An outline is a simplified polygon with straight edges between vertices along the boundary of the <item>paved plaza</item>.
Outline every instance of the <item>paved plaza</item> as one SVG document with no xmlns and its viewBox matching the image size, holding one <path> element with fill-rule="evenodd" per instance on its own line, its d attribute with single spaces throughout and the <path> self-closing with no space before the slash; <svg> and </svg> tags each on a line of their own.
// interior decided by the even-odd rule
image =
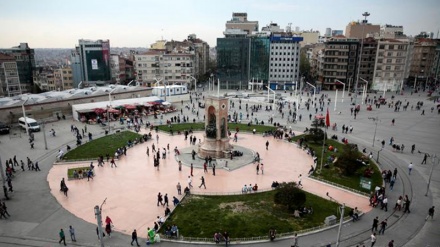
<svg viewBox="0 0 440 247">
<path fill-rule="evenodd" d="M 118 168 L 110 168 L 108 163 L 101 167 L 96 167 L 96 177 L 88 183 L 86 179 L 67 181 L 70 196 L 66 197 L 59 191 L 59 183 L 69 167 L 89 166 L 90 162 L 66 163 L 54 164 L 56 152 L 67 144 L 73 145 L 75 138 L 70 131 L 70 125 L 74 124 L 81 129 L 83 124 L 70 120 L 48 123 L 45 130 L 53 128 L 57 131 L 57 138 L 47 135 L 48 149 L 44 148 L 42 133 L 36 133 L 35 149 L 31 150 L 25 136 L 18 137 L 0 136 L 0 156 L 3 161 L 17 155 L 18 160 L 28 157 L 40 162 L 41 172 L 26 171 L 16 173 L 13 182 L 15 191 L 7 203 L 9 213 L 13 216 L 6 220 L 0 220 L 0 246 L 58 246 L 58 230 L 63 227 L 66 232 L 69 225 L 75 226 L 78 242 L 67 244 L 79 246 L 98 246 L 93 206 L 101 204 L 107 198 L 106 203 L 103 207 L 103 216 L 109 215 L 114 222 L 117 233 L 110 238 L 105 239 L 106 246 L 127 246 L 131 239 L 129 235 L 134 228 L 138 229 L 139 237 L 145 237 L 146 228 L 151 226 L 157 215 L 162 215 L 164 208 L 156 206 L 157 193 L 167 194 L 170 199 L 177 194 L 176 185 L 179 181 L 185 188 L 190 170 L 188 164 L 192 160 L 185 155 L 183 169 L 179 172 L 176 158 L 172 150 L 175 146 L 186 152 L 195 147 L 186 142 L 183 135 L 170 135 L 159 132 L 159 143 L 154 139 L 129 149 L 126 156 L 117 161 Z M 378 156 L 381 169 L 398 169 L 398 179 L 393 191 L 387 193 L 392 208 L 399 195 L 407 194 L 412 202 L 411 213 L 403 216 L 402 212 L 385 211 L 369 207 L 367 198 L 305 177 L 302 182 L 305 190 L 323 197 L 328 192 L 335 199 L 351 207 L 357 206 L 366 213 L 359 222 L 347 222 L 342 229 L 341 246 L 371 245 L 368 241 L 373 217 L 388 218 L 389 225 L 385 235 L 378 236 L 377 246 L 384 246 L 393 238 L 397 246 L 440 246 L 440 238 L 437 233 L 438 219 L 424 221 L 429 207 L 439 205 L 440 178 L 438 165 L 434 167 L 429 194 L 425 196 L 431 166 L 430 159 L 427 165 L 420 165 L 423 156 L 417 151 L 440 155 L 439 137 L 440 115 L 429 110 L 437 104 L 426 100 L 426 94 L 413 94 L 395 95 L 396 100 L 410 103 L 407 111 L 397 112 L 385 105 L 366 112 L 366 105 L 361 105 L 361 110 L 355 119 L 350 113 L 350 98 L 339 99 L 335 108 L 333 92 L 328 92 L 332 101 L 329 106 L 331 124 L 336 123 L 340 127 L 344 124 L 353 126 L 353 134 L 343 134 L 339 131 L 329 130 L 329 135 L 337 134 L 339 138 L 344 137 L 373 153 L 376 160 Z M 217 194 L 239 193 L 244 184 L 258 184 L 260 190 L 269 189 L 272 181 L 296 181 L 299 174 L 306 175 L 312 163 L 312 158 L 294 144 L 249 133 L 240 133 L 236 144 L 259 153 L 264 164 L 264 175 L 257 175 L 254 163 L 244 165 L 232 171 L 223 168 L 225 160 L 219 161 L 214 177 L 210 168 L 208 174 L 204 173 L 199 161 L 194 162 L 193 184 L 195 193 Z M 300 111 L 302 122 L 287 123 L 287 118 L 282 118 L 281 114 L 262 110 L 252 116 L 265 121 L 273 115 L 275 122 L 292 127 L 297 134 L 310 126 L 309 114 L 315 115 L 315 110 L 312 106 L 308 112 L 302 102 Z M 326 230 L 300 236 L 300 246 L 323 246 L 336 241 L 337 227 Z M 147 145 L 151 148 L 153 141 L 160 149 L 170 143 L 171 153 L 161 161 L 159 172 L 153 166 L 152 157 L 145 154 Z M 164 115 L 164 119 L 181 113 L 180 109 L 191 118 L 198 118 L 184 107 L 188 102 L 188 97 L 171 99 L 179 111 L 169 115 Z M 245 112 L 244 104 L 267 104 L 256 100 L 264 97 L 264 93 L 257 98 L 242 99 L 242 111 L 238 109 L 238 98 L 232 98 L 236 106 L 229 111 Z M 260 242 L 251 244 L 258 246 L 290 246 L 289 239 L 272 242 Z M 392 136 L 396 143 L 405 145 L 404 153 L 395 152 L 387 143 Z M 96 137 L 104 135 L 104 129 L 92 125 L 87 127 Z M 162 242 L 161 246 L 190 246 L 196 243 L 184 243 Z M 410 107 L 419 101 L 423 101 L 425 114 Z M 202 174 L 206 179 L 207 190 L 198 188 Z M 409 176 L 407 167 L 410 161 L 415 165 L 413 173 Z M 376 137 L 373 138 L 376 125 L 370 118 L 378 118 Z M 410 154 L 411 144 L 416 144 L 416 153 Z M 286 100 L 295 101 L 295 98 L 285 93 Z M 196 137 L 202 139 L 203 132 L 195 132 Z M 264 149 L 266 140 L 270 142 L 269 150 Z M 380 143 L 383 139 L 387 144 L 383 150 Z M 395 119 L 395 125 L 391 125 L 391 119 Z M 154 123 L 161 121 L 148 119 Z M 304 94 L 302 101 L 308 98 Z M 325 115 L 326 107 L 323 112 L 317 111 Z M 392 96 L 388 93 L 387 100 Z"/>
</svg>

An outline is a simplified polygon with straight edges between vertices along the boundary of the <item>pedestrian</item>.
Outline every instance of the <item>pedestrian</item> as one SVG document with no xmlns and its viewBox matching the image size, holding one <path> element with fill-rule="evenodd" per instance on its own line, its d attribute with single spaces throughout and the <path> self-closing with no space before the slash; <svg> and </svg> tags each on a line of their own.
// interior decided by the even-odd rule
<svg viewBox="0 0 440 247">
<path fill-rule="evenodd" d="M 216 166 L 214 162 L 212 165 L 212 171 L 214 177 L 215 175 L 215 170 Z"/>
<path fill-rule="evenodd" d="M 159 192 L 157 196 L 157 205 L 158 207 L 160 203 L 163 207 L 164 206 L 162 194 Z"/>
<path fill-rule="evenodd" d="M 179 195 L 181 195 L 181 185 L 179 181 L 178 184 L 176 186 L 178 194 Z"/>
<path fill-rule="evenodd" d="M 39 167 L 39 164 L 37 160 L 35 163 L 35 171 L 41 171 Z"/>
<path fill-rule="evenodd" d="M 191 176 L 188 176 L 188 187 L 190 188 L 194 187 L 192 185 L 192 180 Z"/>
<path fill-rule="evenodd" d="M 205 161 L 204 165 L 203 163 L 204 173 L 208 173 L 207 167 L 207 163 Z"/>
<path fill-rule="evenodd" d="M 4 200 L 3 202 L 1 202 L 0 208 L 0 212 L 1 210 L 3 214 L 2 214 L 6 219 L 6 214 L 8 217 L 12 216 L 8 213 L 7 208 L 7 207 Z M 8 199 L 7 197 L 6 199 Z"/>
<path fill-rule="evenodd" d="M 166 193 L 164 197 L 164 206 L 165 204 L 168 208 L 169 202 L 169 201 L 167 193 Z"/>
<path fill-rule="evenodd" d="M 384 234 L 387 224 L 387 219 L 383 220 L 380 224 L 381 228 L 380 226 L 379 235 L 382 234 L 380 233 Z"/>
<path fill-rule="evenodd" d="M 295 233 L 292 240 L 293 244 L 292 243 L 291 247 L 298 247 L 298 238 L 297 233 Z"/>
<path fill-rule="evenodd" d="M 268 150 L 269 145 L 269 141 L 267 141 L 265 145 L 266 145 L 266 150 Z"/>
<path fill-rule="evenodd" d="M 432 220 L 433 219 L 435 208 L 435 206 L 432 206 L 430 209 L 429 207 L 428 214 L 425 219 L 426 222 L 430 216 Z"/>
<path fill-rule="evenodd" d="M 149 155 L 149 147 L 147 145 L 147 148 L 146 153 L 148 157 Z"/>
<path fill-rule="evenodd" d="M 260 164 L 260 168 L 262 175 L 264 175 L 264 171 L 263 164 L 263 163 Z"/>
<path fill-rule="evenodd" d="M 397 172 L 397 168 L 395 168 L 393 172 L 393 177 L 396 178 L 397 174 L 398 170 Z"/>
<path fill-rule="evenodd" d="M 411 172 L 413 168 L 413 165 L 411 161 L 409 165 L 408 164 L 409 175 L 411 175 Z"/>
<path fill-rule="evenodd" d="M 392 240 L 388 243 L 388 247 L 394 247 L 394 240 Z"/>
<path fill-rule="evenodd" d="M 411 153 L 413 154 L 415 150 L 415 144 L 413 144 L 411 148 Z"/>
<path fill-rule="evenodd" d="M 404 209 L 403 213 L 407 213 L 406 212 L 410 213 L 409 206 L 410 208 L 410 201 L 407 195 L 405 195 L 404 204 Z"/>
<path fill-rule="evenodd" d="M 65 234 L 63 230 L 64 229 L 60 229 L 59 236 L 60 238 L 59 243 L 60 245 L 62 241 L 65 246 L 66 246 L 65 238 Z"/>
<path fill-rule="evenodd" d="M 108 216 L 106 216 L 105 223 L 106 223 L 105 230 L 110 238 L 111 238 L 111 234 L 112 230 L 111 228 L 113 224 L 113 223 L 110 217 Z"/>
<path fill-rule="evenodd" d="M 205 186 L 204 187 L 206 190 L 205 180 L 203 176 L 201 176 L 201 185 L 198 187 L 201 188 L 201 186 Z"/>
<path fill-rule="evenodd" d="M 74 228 L 70 225 L 69 227 L 69 231 L 71 239 L 71 241 L 76 242 L 76 239 L 75 232 Z"/>
<path fill-rule="evenodd" d="M 190 174 L 192 178 L 193 175 L 193 165 L 191 162 L 190 169 Z"/>
<path fill-rule="evenodd" d="M 376 218 L 374 218 L 372 227 L 371 231 L 372 229 L 372 232 L 376 232 L 378 227 L 379 221 L 377 216 Z"/>
<path fill-rule="evenodd" d="M 300 174 L 298 178 L 298 187 L 302 187 L 302 174 Z"/>
<path fill-rule="evenodd" d="M 178 163 L 178 167 L 179 171 L 182 171 L 182 163 L 179 159 Z"/>
<path fill-rule="evenodd" d="M 371 238 L 371 247 L 373 247 L 375 245 L 376 239 L 376 233 L 372 233 Z"/>
<path fill-rule="evenodd" d="M 260 167 L 258 163 L 257 162 L 256 171 L 257 175 L 259 175 L 259 171 Z"/>
<path fill-rule="evenodd" d="M 391 125 L 394 126 L 395 124 L 395 119 L 392 119 L 392 121 Z"/>
<path fill-rule="evenodd" d="M 425 152 L 423 160 L 421 164 L 426 164 L 427 160 L 427 157 L 430 156 L 426 153 Z"/>
<path fill-rule="evenodd" d="M 134 229 L 134 231 L 132 233 L 132 239 L 131 244 L 132 246 L 134 241 L 135 241 L 138 247 L 139 246 L 140 246 L 138 242 L 136 229 Z"/>
<path fill-rule="evenodd" d="M 395 183 L 396 178 L 393 176 L 390 181 L 390 185 L 388 186 L 390 186 L 390 190 L 392 191 Z"/>
<path fill-rule="evenodd" d="M 111 167 L 112 169 L 114 164 L 115 168 L 117 168 L 117 166 L 114 159 L 114 155 L 111 159 L 110 163 L 111 165 Z"/>
<path fill-rule="evenodd" d="M 383 199 L 382 198 L 381 210 L 384 209 L 385 209 L 385 212 L 387 212 L 387 209 L 388 199 L 385 195 Z"/>
</svg>

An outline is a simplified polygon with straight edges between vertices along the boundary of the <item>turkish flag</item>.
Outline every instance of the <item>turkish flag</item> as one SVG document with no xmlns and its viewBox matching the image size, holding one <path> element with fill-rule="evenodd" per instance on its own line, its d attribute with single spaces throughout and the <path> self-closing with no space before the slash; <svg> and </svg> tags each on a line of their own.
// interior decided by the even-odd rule
<svg viewBox="0 0 440 247">
<path fill-rule="evenodd" d="M 326 119 L 326 126 L 329 127 L 330 125 L 330 118 L 329 111 L 327 108 Z"/>
</svg>

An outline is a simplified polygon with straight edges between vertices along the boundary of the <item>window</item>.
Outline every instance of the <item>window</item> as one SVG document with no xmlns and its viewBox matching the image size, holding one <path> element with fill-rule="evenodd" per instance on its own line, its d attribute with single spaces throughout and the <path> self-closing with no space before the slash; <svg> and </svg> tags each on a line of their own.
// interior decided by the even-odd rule
<svg viewBox="0 0 440 247">
<path fill-rule="evenodd" d="M 391 66 L 387 66 L 386 65 L 385 70 L 390 70 L 391 68 Z"/>
<path fill-rule="evenodd" d="M 387 58 L 386 63 L 392 63 L 392 59 L 388 59 Z"/>
</svg>

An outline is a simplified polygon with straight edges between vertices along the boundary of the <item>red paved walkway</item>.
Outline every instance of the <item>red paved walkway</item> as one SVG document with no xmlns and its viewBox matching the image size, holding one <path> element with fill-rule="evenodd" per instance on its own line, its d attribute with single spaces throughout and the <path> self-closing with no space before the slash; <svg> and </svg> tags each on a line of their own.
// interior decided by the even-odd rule
<svg viewBox="0 0 440 247">
<path fill-rule="evenodd" d="M 89 162 L 81 162 L 73 164 L 53 166 L 47 178 L 53 194 L 61 205 L 76 216 L 92 223 L 96 223 L 93 209 L 95 205 L 100 205 L 106 197 L 108 202 L 103 206 L 103 217 L 110 216 L 114 222 L 115 230 L 129 234 L 133 229 L 137 229 L 139 236 L 145 237 L 147 227 L 151 227 L 157 216 L 164 214 L 164 208 L 156 206 L 158 192 L 167 193 L 170 200 L 170 209 L 172 209 L 172 197 L 177 196 L 176 185 L 179 181 L 182 185 L 182 190 L 187 184 L 187 178 L 189 174 L 189 167 L 183 166 L 182 172 L 178 171 L 177 163 L 172 154 L 161 160 L 159 172 L 153 166 L 153 159 L 151 155 L 151 148 L 152 140 L 129 149 L 126 156 L 117 161 L 118 168 L 111 168 L 107 162 L 103 167 L 96 167 L 98 163 L 94 161 L 96 177 L 88 183 L 87 179 L 66 181 L 69 188 L 69 194 L 67 198 L 59 191 L 61 178 L 67 177 L 67 169 L 71 167 L 89 166 Z M 312 158 L 294 145 L 281 140 L 249 134 L 239 134 L 238 146 L 239 145 L 258 151 L 263 159 L 264 167 L 264 175 L 257 175 L 255 165 L 251 164 L 231 172 L 220 169 L 216 169 L 216 176 L 211 175 L 211 170 L 205 175 L 207 189 L 199 189 L 200 177 L 204 174 L 202 169 L 195 169 L 193 180 L 194 191 L 204 191 L 214 193 L 224 193 L 239 192 L 244 184 L 257 184 L 262 189 L 269 189 L 273 181 L 297 181 L 299 174 L 303 174 L 302 184 L 305 190 L 325 198 L 328 191 L 333 198 L 341 202 L 345 202 L 347 206 L 356 207 L 365 212 L 370 211 L 367 198 L 309 179 L 305 176 L 313 163 Z M 159 144 L 154 144 L 162 149 L 170 142 L 170 149 L 176 146 L 180 148 L 189 146 L 182 135 L 171 136 L 159 133 Z M 146 154 L 146 146 L 150 145 L 150 159 Z M 266 140 L 270 142 L 269 150 L 264 149 Z M 198 138 L 202 138 L 203 133 L 199 132 L 195 134 Z"/>
</svg>

